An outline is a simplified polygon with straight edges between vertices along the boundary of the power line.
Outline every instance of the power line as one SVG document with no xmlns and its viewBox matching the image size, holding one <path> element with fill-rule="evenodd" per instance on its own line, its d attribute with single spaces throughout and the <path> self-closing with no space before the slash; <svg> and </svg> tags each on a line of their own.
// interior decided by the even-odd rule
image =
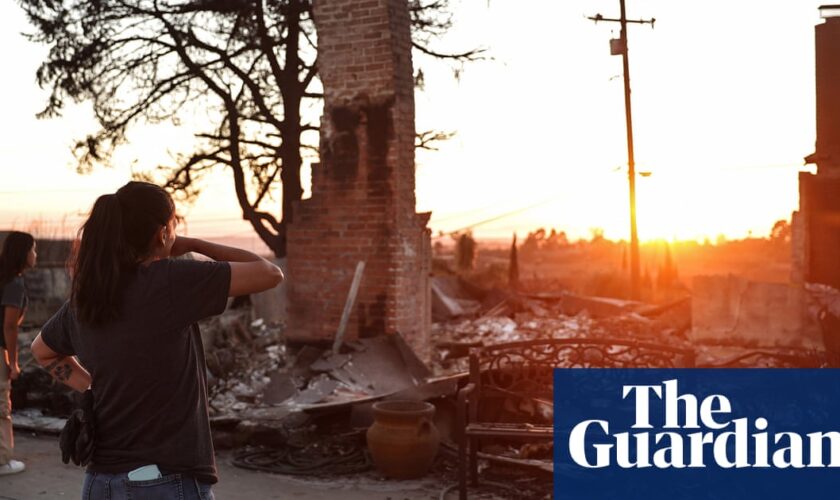
<svg viewBox="0 0 840 500">
<path fill-rule="evenodd" d="M 549 203 L 557 201 L 560 197 L 553 197 L 534 204 L 485 219 L 476 222 L 463 227 L 457 230 L 440 235 L 434 237 L 438 238 L 455 235 L 470 229 L 492 222 L 525 212 L 537 207 L 545 205 Z"/>
<path fill-rule="evenodd" d="M 470 215 L 487 211 L 489 209 L 496 207 L 505 200 L 498 200 L 490 204 L 485 205 L 481 207 L 459 212 L 454 213 L 443 216 L 437 219 L 434 215 L 434 208 L 432 218 L 430 221 L 431 224 L 439 224 L 448 221 L 464 218 Z"/>
</svg>

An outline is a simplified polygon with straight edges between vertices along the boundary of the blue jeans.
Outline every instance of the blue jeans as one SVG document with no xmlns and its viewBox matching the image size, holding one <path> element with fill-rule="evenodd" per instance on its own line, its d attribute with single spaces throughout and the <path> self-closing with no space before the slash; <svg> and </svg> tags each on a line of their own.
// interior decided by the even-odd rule
<svg viewBox="0 0 840 500">
<path fill-rule="evenodd" d="M 85 478 L 82 493 L 82 500 L 215 500 L 210 484 L 202 483 L 191 477 L 178 474 L 166 475 L 159 479 L 136 481 L 128 480 L 128 473 L 110 474 L 87 472 Z"/>
</svg>

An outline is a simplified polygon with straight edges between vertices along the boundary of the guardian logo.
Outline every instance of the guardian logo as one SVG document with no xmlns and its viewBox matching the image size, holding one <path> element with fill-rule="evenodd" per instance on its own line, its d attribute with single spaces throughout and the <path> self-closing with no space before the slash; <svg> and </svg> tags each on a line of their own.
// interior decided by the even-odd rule
<svg viewBox="0 0 840 500">
<path fill-rule="evenodd" d="M 734 369 L 706 370 L 597 369 L 559 369 L 555 371 L 555 500 L 634 498 L 647 500 L 685 498 L 743 499 L 836 498 L 840 491 L 840 370 Z"/>
<path fill-rule="evenodd" d="M 769 440 L 767 418 L 759 417 L 752 422 L 746 417 L 732 418 L 731 404 L 727 396 L 716 394 L 708 396 L 701 402 L 692 394 L 678 394 L 678 381 L 674 379 L 663 382 L 661 386 L 641 385 L 625 385 L 622 389 L 622 398 L 633 397 L 635 401 L 635 420 L 631 428 L 640 430 L 655 428 L 650 422 L 651 395 L 664 400 L 664 424 L 661 432 L 621 432 L 610 436 L 608 420 L 584 420 L 572 429 L 569 444 L 570 455 L 579 466 L 590 468 L 609 467 L 614 457 L 618 466 L 623 468 L 646 467 L 668 468 L 705 467 L 706 448 L 711 449 L 714 462 L 721 467 L 805 467 L 803 451 L 806 447 L 810 450 L 807 467 L 823 467 L 823 444 L 826 439 L 830 446 L 830 467 L 840 467 L 840 432 L 813 432 L 804 437 L 794 432 L 778 432 Z M 595 463 L 590 463 L 586 456 L 586 438 L 588 433 L 596 439 L 603 438 L 611 442 L 592 445 L 595 450 Z M 631 440 L 635 441 L 636 459 L 630 457 Z M 684 405 L 684 418 L 680 418 L 679 405 Z M 693 430 L 687 434 L 680 434 L 677 430 Z M 734 442 L 734 457 L 728 453 Z M 770 459 L 771 441 L 775 449 Z M 751 428 L 757 432 L 750 434 Z"/>
</svg>

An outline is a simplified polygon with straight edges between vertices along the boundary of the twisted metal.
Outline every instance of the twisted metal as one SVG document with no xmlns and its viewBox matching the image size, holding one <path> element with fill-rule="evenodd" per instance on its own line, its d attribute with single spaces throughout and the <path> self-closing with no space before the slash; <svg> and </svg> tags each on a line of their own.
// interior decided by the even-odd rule
<svg viewBox="0 0 840 500">
<path fill-rule="evenodd" d="M 718 361 L 714 361 L 698 364 L 698 367 L 707 368 L 835 368 L 840 367 L 840 359 L 836 353 L 824 351 L 808 351 L 786 350 L 773 351 L 767 350 L 755 350 Z"/>
<path fill-rule="evenodd" d="M 485 382 L 491 386 L 524 393 L 545 393 L 552 385 L 552 368 L 666 368 L 689 367 L 694 366 L 694 351 L 666 345 L 622 339 L 565 338 L 501 344 L 475 349 L 472 354 L 477 360 L 478 366 L 485 378 Z"/>
<path fill-rule="evenodd" d="M 333 445 L 329 446 L 308 446 L 303 448 L 289 447 L 281 449 L 264 449 L 250 450 L 238 453 L 233 460 L 233 465 L 241 468 L 288 475 L 340 475 L 364 472 L 372 468 L 372 463 L 367 453 L 361 446 Z"/>
</svg>

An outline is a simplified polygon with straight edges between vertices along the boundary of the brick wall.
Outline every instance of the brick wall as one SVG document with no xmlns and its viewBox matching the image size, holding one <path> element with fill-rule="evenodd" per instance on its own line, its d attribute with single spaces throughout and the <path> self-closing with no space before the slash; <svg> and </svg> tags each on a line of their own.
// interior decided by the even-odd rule
<svg viewBox="0 0 840 500">
<path fill-rule="evenodd" d="M 818 161 L 819 171 L 840 169 L 840 103 L 840 64 L 837 59 L 840 54 L 840 17 L 827 18 L 823 23 L 815 25 L 815 57 L 816 115 L 817 135 L 815 156 Z"/>
<path fill-rule="evenodd" d="M 808 163 L 817 163 L 817 174 L 803 172 L 799 173 L 799 210 L 793 218 L 792 251 L 792 281 L 796 283 L 809 282 L 826 284 L 840 289 L 840 269 L 837 265 L 836 253 L 840 243 L 840 145 L 840 89 L 840 18 L 833 17 L 815 26 L 815 75 L 816 97 L 816 151 L 805 159 Z"/>
<path fill-rule="evenodd" d="M 347 330 L 347 339 L 401 332 L 422 358 L 427 356 L 430 325 L 430 301 L 428 279 L 430 268 L 430 232 L 426 226 L 430 215 L 415 213 L 413 69 L 411 63 L 410 21 L 405 0 L 317 0 L 313 6 L 319 44 L 319 70 L 324 87 L 325 105 L 321 125 L 321 163 L 313 166 L 312 197 L 296 206 L 295 221 L 289 228 L 288 262 L 289 278 L 289 339 L 294 342 L 333 339 L 357 262 L 364 259 L 366 268 L 356 305 Z"/>
<path fill-rule="evenodd" d="M 807 282 L 825 284 L 840 289 L 840 268 L 837 264 L 837 250 L 840 246 L 840 182 L 840 172 L 826 169 L 815 175 L 803 172 L 799 174 L 800 192 L 800 211 L 798 234 L 800 241 L 793 240 L 793 269 L 800 265 L 802 278 Z"/>
</svg>

